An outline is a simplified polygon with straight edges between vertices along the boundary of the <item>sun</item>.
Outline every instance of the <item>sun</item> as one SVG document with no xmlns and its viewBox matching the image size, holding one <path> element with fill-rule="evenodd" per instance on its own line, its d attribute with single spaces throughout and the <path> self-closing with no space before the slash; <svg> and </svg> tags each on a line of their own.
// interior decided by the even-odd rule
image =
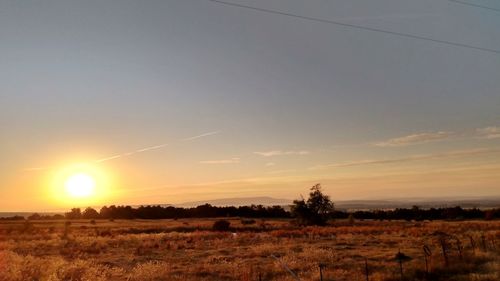
<svg viewBox="0 0 500 281">
<path fill-rule="evenodd" d="M 62 163 L 61 169 L 55 170 L 51 177 L 47 190 L 47 194 L 54 206 L 67 207 L 78 207 L 95 206 L 108 203 L 117 193 L 115 177 L 113 176 L 113 172 L 103 165 L 98 165 L 94 163 L 81 162 L 79 163 Z"/>
<path fill-rule="evenodd" d="M 94 178 L 88 174 L 84 173 L 77 173 L 69 176 L 66 180 L 64 184 L 66 192 L 70 197 L 77 198 L 84 198 L 91 197 L 94 193 L 95 186 L 96 184 Z"/>
</svg>

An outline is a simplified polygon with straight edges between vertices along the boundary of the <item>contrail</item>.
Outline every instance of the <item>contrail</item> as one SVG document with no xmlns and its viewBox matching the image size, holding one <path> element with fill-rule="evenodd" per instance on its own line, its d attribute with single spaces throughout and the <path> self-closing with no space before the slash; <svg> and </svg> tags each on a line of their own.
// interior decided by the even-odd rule
<svg viewBox="0 0 500 281">
<path fill-rule="evenodd" d="M 99 163 L 111 160 L 122 157 L 124 155 L 122 154 L 118 154 L 120 155 L 116 155 L 100 159 L 96 160 L 94 160 L 94 162 Z"/>
<path fill-rule="evenodd" d="M 200 138 L 213 135 L 220 133 L 220 131 L 212 131 L 214 132 L 210 132 L 195 136 L 186 138 L 184 139 L 181 140 L 183 141 L 190 141 Z"/>
<path fill-rule="evenodd" d="M 145 148 L 140 149 L 135 151 L 134 153 L 138 153 L 147 151 L 161 148 L 166 146 L 169 145 L 165 143 L 165 144 L 158 145 Z"/>
<path fill-rule="evenodd" d="M 147 152 L 147 151 L 159 149 L 169 145 L 168 143 L 164 143 L 158 145 L 141 148 L 136 150 L 123 153 L 114 155 L 99 159 L 94 160 L 93 162 L 96 163 L 101 163 L 103 162 L 112 160 L 123 157 L 128 157 L 134 155 L 138 153 Z M 194 136 L 183 139 L 180 140 L 182 141 L 192 141 L 201 138 L 213 135 L 220 133 L 220 131 L 211 131 L 213 132 L 209 132 Z M 31 168 L 27 168 L 23 170 L 27 172 L 44 170 L 54 168 L 52 167 L 33 167 Z"/>
<path fill-rule="evenodd" d="M 165 144 L 163 144 L 147 147 L 135 150 L 136 151 L 128 152 L 124 153 L 115 155 L 108 157 L 96 160 L 93 162 L 99 163 L 115 159 L 122 157 L 126 157 L 131 156 L 135 154 L 144 152 L 157 149 L 164 147 L 168 145 L 166 142 Z"/>
<path fill-rule="evenodd" d="M 111 160 L 122 157 L 126 157 L 131 156 L 135 154 L 157 149 L 162 148 L 168 145 L 168 143 L 164 143 L 164 144 L 157 145 L 143 148 L 135 150 L 135 151 L 124 153 L 115 155 L 101 159 L 95 160 L 96 163 L 99 163 Z M 211 131 L 213 132 L 209 132 L 202 134 L 190 137 L 183 139 L 180 140 L 184 141 L 190 141 L 201 138 L 217 134 L 221 131 Z"/>
</svg>

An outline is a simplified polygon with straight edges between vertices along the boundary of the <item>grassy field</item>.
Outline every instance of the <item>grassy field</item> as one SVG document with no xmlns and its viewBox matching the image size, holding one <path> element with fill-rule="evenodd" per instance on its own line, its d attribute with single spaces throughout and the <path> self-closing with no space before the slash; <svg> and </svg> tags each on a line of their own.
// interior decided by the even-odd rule
<svg viewBox="0 0 500 281">
<path fill-rule="evenodd" d="M 213 219 L 141 220 L 91 221 L 87 220 L 63 221 L 0 221 L 0 280 L 168 280 L 322 280 L 367 280 L 366 269 L 368 269 L 368 280 L 472 280 L 478 281 L 500 280 L 500 221 L 423 222 L 383 221 L 357 221 L 352 224 L 346 221 L 338 221 L 327 227 L 298 227 L 285 220 L 243 220 L 232 217 L 230 231 L 212 231 Z M 400 261 L 394 258 L 399 251 L 405 255 Z"/>
</svg>

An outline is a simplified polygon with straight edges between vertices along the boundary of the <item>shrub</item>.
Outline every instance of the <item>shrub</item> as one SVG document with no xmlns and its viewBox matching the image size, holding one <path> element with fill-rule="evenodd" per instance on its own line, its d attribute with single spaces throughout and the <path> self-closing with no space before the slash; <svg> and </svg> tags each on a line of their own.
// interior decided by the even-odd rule
<svg viewBox="0 0 500 281">
<path fill-rule="evenodd" d="M 241 219 L 241 224 L 245 225 L 249 225 L 254 224 L 257 222 L 253 219 Z"/>
<path fill-rule="evenodd" d="M 217 231 L 228 231 L 230 228 L 230 222 L 226 220 L 219 220 L 215 221 L 212 228 Z"/>
</svg>

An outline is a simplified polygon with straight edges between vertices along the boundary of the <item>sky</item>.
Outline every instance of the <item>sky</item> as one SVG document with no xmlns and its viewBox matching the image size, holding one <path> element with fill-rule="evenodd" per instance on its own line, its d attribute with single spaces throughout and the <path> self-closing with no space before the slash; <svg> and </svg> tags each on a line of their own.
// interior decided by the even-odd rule
<svg viewBox="0 0 500 281">
<path fill-rule="evenodd" d="M 5 1 L 0 0 L 0 211 L 49 210 L 89 204 L 144 204 L 177 203 L 221 198 L 266 196 L 291 199 L 306 195 L 310 186 L 319 182 L 333 200 L 405 198 L 500 197 L 500 12 L 446 0 L 329 0 L 229 0 L 225 2 L 205 0 L 130 1 L 90 0 Z M 81 166 L 91 172 L 102 195 L 84 202 L 57 195 L 66 176 L 77 171 Z M 480 0 L 473 3 L 500 10 L 497 0 Z"/>
</svg>

